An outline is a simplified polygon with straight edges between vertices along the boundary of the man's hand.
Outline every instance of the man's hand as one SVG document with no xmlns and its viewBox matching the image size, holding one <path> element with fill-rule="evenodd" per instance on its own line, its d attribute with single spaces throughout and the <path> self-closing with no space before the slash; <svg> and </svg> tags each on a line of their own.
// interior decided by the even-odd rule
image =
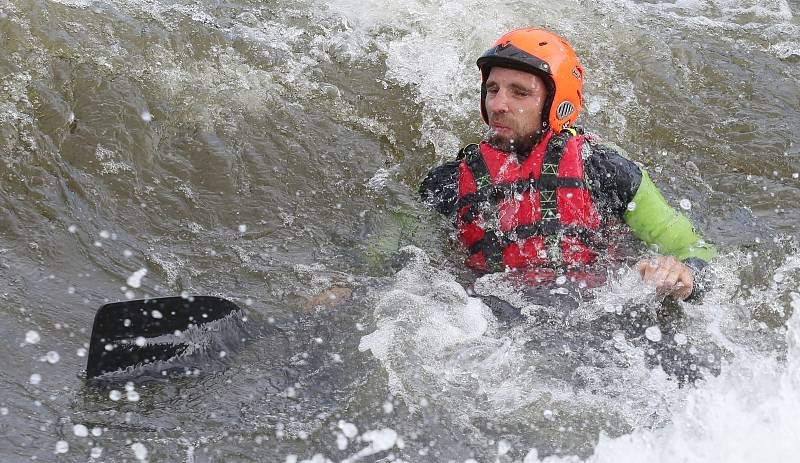
<svg viewBox="0 0 800 463">
<path fill-rule="evenodd" d="M 655 286 L 658 292 L 672 297 L 677 300 L 683 300 L 690 296 L 694 288 L 693 277 L 692 270 L 686 265 L 679 261 L 674 256 L 658 256 L 656 257 L 639 261 L 636 266 L 639 271 L 644 282 Z"/>
<path fill-rule="evenodd" d="M 332 286 L 309 300 L 304 304 L 303 308 L 307 313 L 318 307 L 330 309 L 340 305 L 348 300 L 352 294 L 352 290 L 350 288 L 341 286 Z"/>
</svg>

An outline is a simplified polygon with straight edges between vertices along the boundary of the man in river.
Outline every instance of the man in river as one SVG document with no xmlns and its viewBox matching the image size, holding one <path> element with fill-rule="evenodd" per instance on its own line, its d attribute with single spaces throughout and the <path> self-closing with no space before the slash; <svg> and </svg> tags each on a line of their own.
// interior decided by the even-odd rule
<svg viewBox="0 0 800 463">
<path fill-rule="evenodd" d="M 559 36 L 545 30 L 525 28 L 505 33 L 476 61 L 482 77 L 480 107 L 483 120 L 490 128 L 481 143 L 468 145 L 460 151 L 457 158 L 432 169 L 422 183 L 420 193 L 423 201 L 445 215 L 453 216 L 459 240 L 468 251 L 466 265 L 481 272 L 536 269 L 539 275 L 569 275 L 591 266 L 608 251 L 606 231 L 614 223 L 625 223 L 635 235 L 661 254 L 638 262 L 637 267 L 645 283 L 655 286 L 660 293 L 683 301 L 695 291 L 695 275 L 716 253 L 714 247 L 704 242 L 686 218 L 669 207 L 646 172 L 621 154 L 619 149 L 599 142 L 597 138 L 574 126 L 583 104 L 582 89 L 584 72 L 571 46 Z"/>
</svg>

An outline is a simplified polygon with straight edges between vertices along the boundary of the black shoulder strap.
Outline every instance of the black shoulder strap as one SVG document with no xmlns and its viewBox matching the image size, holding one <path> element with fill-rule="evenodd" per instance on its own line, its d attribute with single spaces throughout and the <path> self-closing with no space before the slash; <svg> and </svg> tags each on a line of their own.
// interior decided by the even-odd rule
<svg viewBox="0 0 800 463">
<path fill-rule="evenodd" d="M 480 151 L 479 145 L 475 144 L 470 144 L 463 148 L 459 151 L 458 158 L 464 161 L 471 172 L 476 183 L 476 192 L 466 195 L 459 200 L 458 209 L 466 205 L 489 201 L 494 199 L 492 180 L 489 169 Z"/>
<path fill-rule="evenodd" d="M 458 160 L 462 160 L 469 155 L 474 155 L 480 153 L 480 149 L 478 144 L 472 143 L 460 149 L 456 157 Z"/>
<path fill-rule="evenodd" d="M 483 213 L 485 219 L 496 214 L 496 194 L 497 190 L 493 184 L 489 169 L 480 151 L 479 144 L 469 144 L 459 152 L 459 158 L 463 160 L 474 177 L 476 184 L 476 192 L 465 196 L 459 201 L 459 208 L 465 205 L 470 205 L 470 208 L 461 219 L 468 222 L 474 220 L 478 210 Z M 486 229 L 483 238 L 470 249 L 470 254 L 482 251 L 485 259 L 488 272 L 503 271 L 502 254 L 506 239 L 500 237 L 496 230 Z M 489 221 L 494 221 L 490 217 Z"/>
<path fill-rule="evenodd" d="M 487 165 L 482 155 L 481 156 L 479 145 L 475 144 L 470 144 L 461 151 L 464 152 L 464 160 L 472 173 L 475 180 L 478 192 L 488 192 L 492 185 L 492 179 Z"/>
</svg>

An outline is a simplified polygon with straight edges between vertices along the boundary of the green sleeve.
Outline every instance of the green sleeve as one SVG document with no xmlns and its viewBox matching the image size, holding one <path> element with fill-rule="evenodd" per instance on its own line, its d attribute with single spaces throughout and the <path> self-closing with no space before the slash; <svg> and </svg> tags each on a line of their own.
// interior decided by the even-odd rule
<svg viewBox="0 0 800 463">
<path fill-rule="evenodd" d="M 683 261 L 689 258 L 698 258 L 708 263 L 717 253 L 716 248 L 702 239 L 687 218 L 669 206 L 652 181 L 646 171 L 642 170 L 642 177 L 640 185 L 632 201 L 633 207 L 629 207 L 623 216 L 625 222 L 639 238 L 649 246 L 654 247 L 659 253 L 672 255 Z"/>
<path fill-rule="evenodd" d="M 420 222 L 418 218 L 406 213 L 387 211 L 385 215 L 381 217 L 380 223 L 375 225 L 375 229 L 365 244 L 363 255 L 367 265 L 371 271 L 376 272 L 386 268 L 390 259 L 401 247 L 414 242 L 414 237 L 419 230 Z"/>
</svg>

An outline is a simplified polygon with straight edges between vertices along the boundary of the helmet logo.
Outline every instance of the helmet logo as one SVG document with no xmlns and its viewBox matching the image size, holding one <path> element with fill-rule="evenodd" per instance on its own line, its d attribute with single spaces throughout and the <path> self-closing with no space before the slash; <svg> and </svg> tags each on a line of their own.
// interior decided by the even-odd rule
<svg viewBox="0 0 800 463">
<path fill-rule="evenodd" d="M 581 80 L 581 75 L 578 69 L 577 68 L 573 68 L 572 73 L 575 78 L 579 80 Z"/>
<path fill-rule="evenodd" d="M 556 114 L 558 119 L 563 119 L 573 113 L 575 109 L 574 105 L 568 101 L 564 101 L 557 106 Z"/>
</svg>

